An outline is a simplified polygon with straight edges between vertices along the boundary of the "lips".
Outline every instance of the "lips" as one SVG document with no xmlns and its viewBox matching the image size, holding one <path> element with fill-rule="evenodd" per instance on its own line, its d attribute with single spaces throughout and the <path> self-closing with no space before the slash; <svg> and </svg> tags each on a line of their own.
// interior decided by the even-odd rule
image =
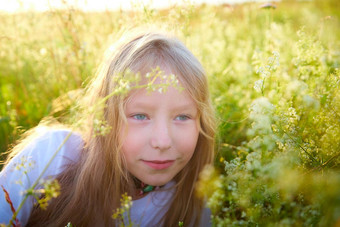
<svg viewBox="0 0 340 227">
<path fill-rule="evenodd" d="M 157 160 L 150 160 L 152 161 L 143 160 L 144 163 L 150 167 L 157 170 L 160 170 L 169 168 L 174 162 L 174 160 L 163 160 L 165 161 Z"/>
</svg>

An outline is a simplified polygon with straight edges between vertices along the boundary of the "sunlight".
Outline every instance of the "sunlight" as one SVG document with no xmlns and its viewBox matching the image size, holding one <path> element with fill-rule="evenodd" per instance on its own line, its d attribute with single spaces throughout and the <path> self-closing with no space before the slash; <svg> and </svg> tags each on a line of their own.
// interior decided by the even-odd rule
<svg viewBox="0 0 340 227">
<path fill-rule="evenodd" d="M 11 0 L 4 4 L 0 4 L 0 12 L 6 12 L 13 13 L 17 12 L 34 11 L 47 11 L 51 9 L 60 9 L 73 7 L 85 11 L 92 11 L 121 10 L 129 10 L 137 6 L 143 5 L 150 6 L 154 8 L 166 8 L 172 5 L 176 5 L 188 3 L 196 4 L 200 4 L 204 3 L 209 4 L 234 4 L 252 1 L 255 2 L 267 2 L 264 0 L 163 0 L 159 1 L 149 0 Z"/>
</svg>

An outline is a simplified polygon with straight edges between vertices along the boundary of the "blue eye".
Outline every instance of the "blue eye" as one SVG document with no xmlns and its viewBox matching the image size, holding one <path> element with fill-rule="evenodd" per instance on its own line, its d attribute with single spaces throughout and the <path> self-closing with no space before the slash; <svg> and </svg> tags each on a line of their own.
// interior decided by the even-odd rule
<svg viewBox="0 0 340 227">
<path fill-rule="evenodd" d="M 189 117 L 185 115 L 180 115 L 175 118 L 175 119 L 180 121 L 184 121 L 189 119 Z"/>
<path fill-rule="evenodd" d="M 146 115 L 142 114 L 136 114 L 132 116 L 134 119 L 139 120 L 146 120 L 147 119 Z"/>
</svg>

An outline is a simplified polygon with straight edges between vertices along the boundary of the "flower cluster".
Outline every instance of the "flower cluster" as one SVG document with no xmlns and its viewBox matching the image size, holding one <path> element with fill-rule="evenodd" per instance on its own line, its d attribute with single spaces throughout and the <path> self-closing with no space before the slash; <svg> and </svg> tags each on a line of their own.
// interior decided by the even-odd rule
<svg viewBox="0 0 340 227">
<path fill-rule="evenodd" d="M 222 122 L 219 130 L 218 143 L 220 150 L 220 162 L 216 163 L 217 170 L 210 169 L 203 172 L 198 187 L 199 193 L 208 197 L 207 204 L 212 209 L 214 226 L 259 226 L 263 225 L 284 226 L 330 226 L 338 222 L 340 202 L 339 195 L 335 192 L 340 190 L 339 164 L 340 160 L 339 150 L 340 126 L 340 76 L 338 68 L 339 56 L 329 54 L 332 47 L 318 40 L 317 34 L 302 28 L 294 34 L 282 25 L 273 21 L 265 30 L 266 35 L 262 42 L 268 44 L 254 48 L 242 49 L 243 56 L 249 55 L 252 60 L 251 66 L 240 68 L 245 63 L 236 63 L 233 59 L 223 60 L 228 63 L 223 71 L 215 70 L 212 86 L 218 115 Z M 229 37 L 230 45 L 238 46 L 237 39 L 233 38 L 234 34 L 224 34 Z M 237 31 L 233 23 L 223 29 Z M 243 42 L 252 42 L 251 39 L 243 38 Z M 294 48 L 285 48 L 288 43 Z M 263 28 L 257 28 L 260 34 Z M 210 184 L 211 188 L 203 187 Z M 236 53 L 233 58 L 239 58 Z"/>
<path fill-rule="evenodd" d="M 132 197 L 127 195 L 127 193 L 123 194 L 120 200 L 121 207 L 116 209 L 116 210 L 112 216 L 112 218 L 116 220 L 118 225 L 121 226 L 127 226 L 131 227 L 134 226 L 130 215 L 130 209 L 132 205 Z"/>
</svg>

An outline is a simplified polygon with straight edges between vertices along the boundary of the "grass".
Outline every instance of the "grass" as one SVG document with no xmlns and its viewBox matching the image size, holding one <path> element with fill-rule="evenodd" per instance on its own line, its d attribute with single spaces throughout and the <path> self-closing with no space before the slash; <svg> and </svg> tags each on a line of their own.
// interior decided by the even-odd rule
<svg viewBox="0 0 340 227">
<path fill-rule="evenodd" d="M 4 152 L 10 148 L 12 143 L 26 130 L 37 125 L 42 118 L 52 116 L 65 123 L 71 107 L 95 71 L 105 48 L 125 29 L 135 26 L 157 24 L 175 32 L 201 61 L 207 72 L 219 126 L 217 142 L 218 156 L 215 165 L 217 172 L 217 178 L 209 177 L 205 180 L 211 182 L 215 180 L 216 190 L 209 193 L 209 189 L 204 189 L 214 216 L 214 224 L 218 226 L 231 225 L 271 224 L 284 226 L 317 225 L 325 226 L 332 225 L 338 221 L 340 203 L 336 191 L 340 191 L 339 180 L 340 95 L 339 91 L 340 37 L 340 6 L 336 0 L 320 1 L 286 1 L 276 2 L 276 9 L 259 8 L 260 4 L 252 3 L 230 6 L 189 5 L 160 10 L 136 5 L 135 11 L 121 12 L 86 13 L 72 9 L 42 13 L 31 12 L 22 14 L 0 14 L 0 152 L 5 159 Z M 327 181 L 325 176 L 330 176 L 331 181 Z M 299 195 L 304 194 L 304 201 Z"/>
</svg>

